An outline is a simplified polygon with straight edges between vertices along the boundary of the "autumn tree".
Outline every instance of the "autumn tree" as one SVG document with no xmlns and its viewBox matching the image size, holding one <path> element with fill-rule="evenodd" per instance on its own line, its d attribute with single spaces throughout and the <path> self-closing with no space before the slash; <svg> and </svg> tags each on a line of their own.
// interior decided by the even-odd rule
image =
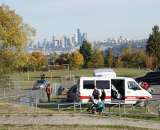
<svg viewBox="0 0 160 130">
<path fill-rule="evenodd" d="M 0 74 L 4 74 L 10 71 L 11 70 L 13 70 L 15 65 L 15 60 L 18 60 L 16 58 L 16 54 L 12 51 L 9 50 L 11 49 L 2 49 L 4 50 L 0 52 Z"/>
<path fill-rule="evenodd" d="M 16 68 L 16 70 L 21 72 L 22 71 L 26 71 L 29 69 L 27 67 L 30 61 L 29 60 L 30 57 L 29 54 L 24 52 L 25 53 L 22 53 L 19 55 L 15 57 L 19 59 L 15 61 L 19 63 L 16 63 L 15 70 Z"/>
<path fill-rule="evenodd" d="M 152 34 L 150 34 L 150 35 L 147 42 L 146 51 L 149 55 L 150 57 L 155 57 L 156 58 L 156 62 L 157 68 L 158 70 L 160 67 L 160 35 L 159 26 L 155 25 L 152 29 Z M 151 58 L 153 59 L 155 58 Z"/>
<path fill-rule="evenodd" d="M 156 57 L 152 55 L 147 54 L 146 57 L 146 67 L 152 70 L 154 70 L 156 67 Z"/>
<path fill-rule="evenodd" d="M 84 63 L 84 59 L 82 54 L 78 51 L 76 51 L 72 53 L 70 57 L 70 63 L 71 67 L 76 68 L 81 68 L 82 67 Z"/>
<path fill-rule="evenodd" d="M 32 54 L 30 54 L 28 65 L 29 69 L 33 69 L 34 71 L 39 70 L 40 70 L 44 67 L 46 67 L 47 63 L 47 58 L 40 52 L 32 52 Z"/>
<path fill-rule="evenodd" d="M 0 5 L 0 59 L 2 59 L 0 65 L 1 72 L 0 70 L 1 73 L 3 68 L 3 73 L 6 72 L 4 73 L 8 72 L 5 70 L 11 70 L 16 63 L 20 63 L 16 61 L 19 60 L 17 56 L 18 56 L 21 54 L 21 50 L 23 50 L 28 41 L 31 40 L 32 36 L 36 35 L 35 34 L 35 31 L 28 25 L 23 23 L 22 17 L 18 16 L 15 11 L 10 9 L 8 6 L 4 5 Z M 9 58 L 13 59 L 14 60 L 5 59 L 6 52 L 10 54 L 8 54 Z M 7 68 L 6 66 L 7 63 Z"/>
<path fill-rule="evenodd" d="M 81 47 L 80 48 L 80 53 L 83 55 L 84 59 L 84 67 L 88 67 L 88 63 L 91 61 L 92 57 L 93 51 L 91 43 L 87 42 L 88 41 L 83 41 L 83 43 Z"/>
<path fill-rule="evenodd" d="M 88 66 L 93 67 L 97 67 L 104 66 L 104 59 L 103 52 L 97 49 L 96 48 L 93 52 L 92 57 L 89 63 L 88 62 Z"/>
<path fill-rule="evenodd" d="M 119 68 L 123 67 L 123 62 L 121 61 L 121 57 L 120 56 L 117 56 L 113 57 L 113 60 L 112 67 Z"/>
</svg>

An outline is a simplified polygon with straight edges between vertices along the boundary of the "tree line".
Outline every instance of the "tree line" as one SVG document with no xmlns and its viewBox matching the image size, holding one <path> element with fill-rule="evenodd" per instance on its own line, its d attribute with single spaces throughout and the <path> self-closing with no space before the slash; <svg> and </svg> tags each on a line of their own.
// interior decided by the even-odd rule
<svg viewBox="0 0 160 130">
<path fill-rule="evenodd" d="M 87 41 L 83 41 L 83 43 L 78 50 L 71 53 L 61 54 L 59 55 L 53 52 L 53 53 L 47 56 L 42 54 L 41 52 L 37 52 L 27 53 L 24 49 L 27 43 L 32 40 L 35 35 L 36 31 L 31 27 L 27 24 L 24 23 L 22 17 L 18 15 L 15 11 L 10 9 L 7 5 L 0 5 L 0 75 L 3 74 L 9 73 L 13 71 L 28 71 L 47 70 L 49 65 L 58 65 L 62 67 L 66 64 L 70 66 L 70 68 L 74 69 L 85 68 L 90 68 L 92 67 L 96 68 L 101 67 L 117 67 L 140 68 L 149 68 L 153 70 L 160 68 L 160 35 L 159 26 L 155 25 L 152 29 L 152 33 L 149 36 L 147 43 L 146 48 L 138 49 L 132 48 L 131 43 L 125 48 L 123 50 L 119 55 L 114 55 L 111 48 L 105 51 L 101 51 L 100 49 L 92 47 L 92 43 Z"/>
<path fill-rule="evenodd" d="M 142 48 L 138 49 L 137 48 L 133 48 L 131 44 L 128 44 L 128 46 L 122 50 L 122 52 L 118 55 L 114 55 L 111 48 L 105 51 L 103 51 L 97 48 L 94 48 L 91 43 L 87 41 L 83 41 L 83 43 L 80 47 L 79 50 L 77 50 L 71 53 L 61 54 L 59 55 L 55 53 L 51 54 L 45 58 L 45 55 L 41 62 L 43 62 L 46 58 L 53 62 L 52 63 L 52 64 L 64 66 L 62 65 L 67 64 L 73 69 L 86 68 L 111 67 L 109 68 L 114 67 L 137 68 L 148 68 L 153 70 L 155 69 L 159 70 L 160 66 L 160 33 L 159 28 L 156 24 L 152 29 L 152 33 L 149 36 L 147 43 L 146 48 Z M 45 65 L 41 63 L 41 64 L 38 65 Z M 46 65 L 48 64 L 46 61 Z M 35 68 L 38 69 L 40 68 Z"/>
</svg>

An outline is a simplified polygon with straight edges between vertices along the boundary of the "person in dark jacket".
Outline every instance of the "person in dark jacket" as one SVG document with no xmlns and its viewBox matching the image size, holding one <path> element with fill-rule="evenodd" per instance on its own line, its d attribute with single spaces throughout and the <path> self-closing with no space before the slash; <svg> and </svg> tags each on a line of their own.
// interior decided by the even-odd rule
<svg viewBox="0 0 160 130">
<path fill-rule="evenodd" d="M 50 102 L 51 95 L 52 93 L 52 89 L 49 83 L 46 88 L 46 95 L 47 93 L 48 102 Z"/>
<path fill-rule="evenodd" d="M 94 88 L 92 95 L 94 99 L 99 100 L 100 96 L 100 94 L 97 88 L 96 87 L 95 85 Z"/>
<path fill-rule="evenodd" d="M 101 92 L 101 98 L 100 96 L 101 100 L 101 101 L 105 101 L 106 94 L 103 88 Z"/>
</svg>

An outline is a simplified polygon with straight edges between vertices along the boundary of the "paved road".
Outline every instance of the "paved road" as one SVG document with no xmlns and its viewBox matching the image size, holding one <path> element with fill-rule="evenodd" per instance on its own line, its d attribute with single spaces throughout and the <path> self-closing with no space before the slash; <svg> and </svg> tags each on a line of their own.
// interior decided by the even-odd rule
<svg viewBox="0 0 160 130">
<path fill-rule="evenodd" d="M 10 117 L 4 116 L 0 116 L 0 124 L 22 125 L 30 125 L 34 124 L 45 125 L 72 125 L 76 124 L 83 125 L 120 125 L 129 126 L 140 127 L 144 128 L 155 129 L 160 130 L 160 123 L 155 121 L 148 121 L 132 119 L 122 118 L 104 117 L 85 115 L 54 115 L 50 116 L 8 116 Z"/>
</svg>

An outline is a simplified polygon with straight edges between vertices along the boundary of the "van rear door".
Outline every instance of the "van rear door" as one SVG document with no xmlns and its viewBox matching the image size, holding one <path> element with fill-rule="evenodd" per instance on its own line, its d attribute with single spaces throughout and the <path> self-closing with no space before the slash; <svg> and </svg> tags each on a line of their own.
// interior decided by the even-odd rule
<svg viewBox="0 0 160 130">
<path fill-rule="evenodd" d="M 92 78 L 91 78 L 84 77 L 80 79 L 80 99 L 82 103 L 87 103 L 90 98 L 92 95 L 93 90 L 95 85 L 95 80 Z"/>
</svg>

